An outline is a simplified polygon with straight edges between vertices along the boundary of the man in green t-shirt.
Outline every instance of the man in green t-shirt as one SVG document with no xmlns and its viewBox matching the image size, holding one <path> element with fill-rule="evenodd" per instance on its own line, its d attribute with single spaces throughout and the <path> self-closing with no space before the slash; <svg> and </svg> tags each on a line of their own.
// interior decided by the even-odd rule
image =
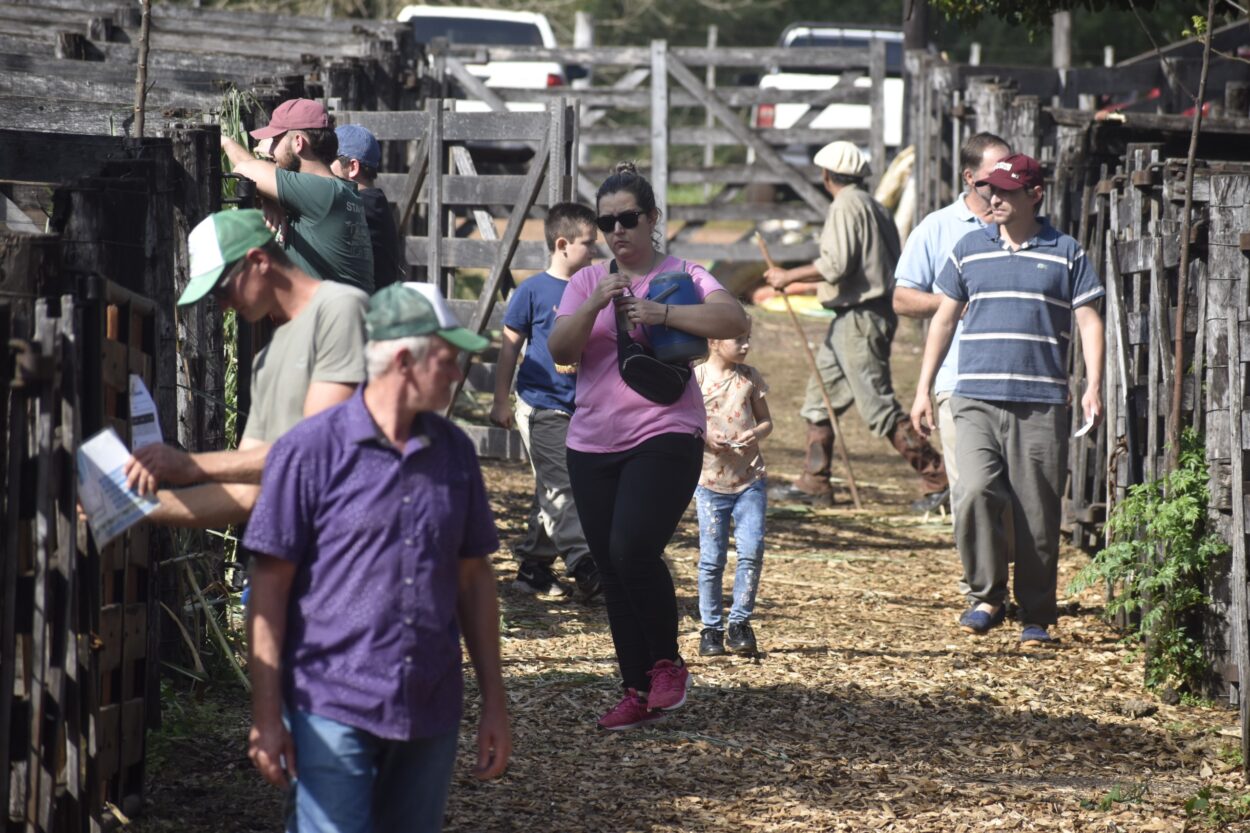
<svg viewBox="0 0 1250 833">
<path fill-rule="evenodd" d="M 154 444 L 137 449 L 125 469 L 129 487 L 143 494 L 156 492 L 162 506 L 148 520 L 177 526 L 208 527 L 245 522 L 256 497 L 261 474 L 270 445 L 299 421 L 348 399 L 366 376 L 364 316 L 369 298 L 360 289 L 335 282 L 315 279 L 294 264 L 274 238 L 259 210 L 232 210 L 216 213 L 198 224 L 188 239 L 191 279 L 178 304 L 194 304 L 212 296 L 221 307 L 234 309 L 241 319 L 252 323 L 266 318 L 281 322 L 253 362 L 252 403 L 237 451 L 187 453 L 167 444 Z M 159 484 L 185 488 L 156 491 Z"/>
<path fill-rule="evenodd" d="M 265 200 L 266 217 L 279 236 L 286 253 L 297 266 L 314 277 L 342 282 L 372 293 L 374 286 L 372 245 L 363 202 L 354 184 L 336 177 L 329 166 L 337 159 L 338 142 L 331 118 L 321 103 L 308 99 L 294 99 L 277 106 L 267 126 L 251 132 L 274 161 L 258 159 L 247 148 L 222 134 L 221 144 L 236 173 L 256 182 L 258 192 Z"/>
</svg>

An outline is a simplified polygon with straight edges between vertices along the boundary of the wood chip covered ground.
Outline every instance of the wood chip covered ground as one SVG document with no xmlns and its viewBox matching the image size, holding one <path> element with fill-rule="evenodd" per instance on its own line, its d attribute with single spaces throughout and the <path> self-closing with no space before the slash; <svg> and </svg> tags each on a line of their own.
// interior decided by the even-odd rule
<svg viewBox="0 0 1250 833">
<path fill-rule="evenodd" d="M 958 563 L 947 520 L 908 515 L 915 480 L 886 443 L 869 435 L 856 416 L 843 419 L 868 511 L 772 506 L 755 626 L 763 654 L 757 658 L 698 658 L 697 530 L 691 513 L 668 552 L 678 587 L 683 651 L 696 679 L 688 705 L 656 726 L 625 733 L 602 733 L 594 720 L 618 698 L 616 670 L 602 605 L 539 602 L 509 589 L 516 568 L 505 552 L 494 558 L 501 591 L 504 668 L 513 720 L 515 755 L 505 778 L 480 784 L 471 775 L 475 712 L 471 670 L 462 748 L 448 809 L 447 831 L 935 831 L 1161 831 L 1250 829 L 1231 809 L 1247 788 L 1238 771 L 1236 713 L 1215 705 L 1164 705 L 1142 689 L 1141 666 L 1100 617 L 1102 600 L 1092 592 L 1070 599 L 1062 589 L 1087 557 L 1069 549 L 1061 560 L 1061 647 L 1033 652 L 1017 648 L 1017 622 L 977 639 L 959 632 Z M 246 758 L 247 703 L 243 693 L 224 678 L 199 699 L 171 693 L 165 707 L 166 729 L 153 739 L 147 810 L 134 826 L 143 831 L 279 830 L 282 796 L 261 783 Z M 778 432 L 764 447 L 777 480 L 798 472 L 801 436 L 797 410 L 806 371 L 786 317 L 756 311 L 752 362 L 767 376 Z M 520 537 L 532 484 L 527 467 L 487 463 L 487 481 L 505 541 Z M 917 331 L 905 324 L 895 347 L 896 386 L 907 409 L 919 360 Z M 808 323 L 814 339 L 823 325 Z"/>
</svg>

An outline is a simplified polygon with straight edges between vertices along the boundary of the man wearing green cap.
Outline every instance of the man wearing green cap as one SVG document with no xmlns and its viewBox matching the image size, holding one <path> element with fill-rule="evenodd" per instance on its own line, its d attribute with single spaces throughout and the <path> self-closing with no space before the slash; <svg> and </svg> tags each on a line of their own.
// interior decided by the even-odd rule
<svg viewBox="0 0 1250 833">
<path fill-rule="evenodd" d="M 346 402 L 303 421 L 275 443 L 265 466 L 261 492 L 243 543 L 255 553 L 249 618 L 253 721 L 249 736 L 249 756 L 266 781 L 283 788 L 295 782 L 287 830 L 347 831 L 440 830 L 456 752 L 463 697 L 461 634 L 472 658 L 481 699 L 475 774 L 480 780 L 502 775 L 511 754 L 511 739 L 500 665 L 496 585 L 488 555 L 498 549 L 498 537 L 473 443 L 442 415 L 461 376 L 459 351 L 481 352 L 489 341 L 461 327 L 434 286 L 423 284 L 394 284 L 373 295 L 366 318 L 368 382 Z"/>
<path fill-rule="evenodd" d="M 238 450 L 189 454 L 160 443 L 139 449 L 127 467 L 128 484 L 142 494 L 155 491 L 159 481 L 176 487 L 207 483 L 226 485 L 159 493 L 162 505 L 150 520 L 198 527 L 246 520 L 269 446 L 300 420 L 347 399 L 365 377 L 363 316 L 369 300 L 363 291 L 340 283 L 316 280 L 294 264 L 275 240 L 259 210 L 224 210 L 205 219 L 188 236 L 191 278 L 178 305 L 195 304 L 211 294 L 222 308 L 230 308 L 250 324 L 267 317 L 280 322 L 269 344 L 258 353 L 253 363 L 252 402 Z"/>
</svg>

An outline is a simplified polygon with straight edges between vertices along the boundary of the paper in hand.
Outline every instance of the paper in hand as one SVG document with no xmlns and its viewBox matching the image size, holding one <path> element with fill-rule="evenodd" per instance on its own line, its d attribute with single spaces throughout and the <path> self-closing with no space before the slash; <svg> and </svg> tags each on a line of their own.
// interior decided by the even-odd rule
<svg viewBox="0 0 1250 833">
<path fill-rule="evenodd" d="M 90 437 L 77 451 L 77 475 L 79 500 L 87 517 L 98 548 L 103 546 L 151 513 L 160 505 L 152 496 L 141 496 L 127 487 L 124 468 L 131 455 L 113 428 L 107 428 Z"/>
<path fill-rule="evenodd" d="M 142 447 L 163 442 L 163 438 L 160 427 L 155 404 L 142 379 L 137 374 L 130 374 L 129 381 L 131 409 L 131 432 L 133 448 L 136 450 Z"/>
<path fill-rule="evenodd" d="M 1096 417 L 1090 416 L 1084 424 L 1074 433 L 1073 438 L 1079 438 L 1088 433 L 1096 425 Z"/>
</svg>

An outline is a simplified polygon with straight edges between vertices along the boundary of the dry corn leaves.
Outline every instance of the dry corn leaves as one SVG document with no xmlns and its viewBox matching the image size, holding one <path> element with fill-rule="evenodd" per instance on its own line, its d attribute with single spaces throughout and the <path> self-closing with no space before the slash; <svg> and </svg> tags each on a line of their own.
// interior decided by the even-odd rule
<svg viewBox="0 0 1250 833">
<path fill-rule="evenodd" d="M 774 507 L 755 623 L 763 654 L 758 658 L 698 658 L 695 524 L 688 517 L 669 552 L 681 613 L 681 647 L 697 680 L 687 705 L 657 726 L 625 733 L 602 733 L 594 721 L 619 695 L 615 662 L 602 606 L 540 602 L 509 589 L 515 566 L 504 554 L 494 558 L 501 587 L 504 673 L 512 714 L 515 749 L 511 769 L 499 782 L 479 783 L 472 778 L 475 695 L 470 670 L 461 759 L 448 808 L 447 831 L 936 831 L 1178 831 L 1202 828 L 1186 818 L 1182 805 L 1206 783 L 1244 792 L 1242 777 L 1219 757 L 1236 739 L 1216 733 L 1237 719 L 1230 711 L 1159 705 L 1141 691 L 1141 670 L 1098 617 L 1100 598 L 1062 599 L 1061 649 L 1022 652 L 1012 622 L 979 640 L 957 631 L 959 566 L 947 525 L 901 514 L 914 483 L 888 447 L 849 416 L 843 422 L 870 512 Z M 753 359 L 770 381 L 778 433 L 764 449 L 774 471 L 795 469 L 802 439 L 794 413 L 805 376 L 784 320 L 758 314 Z M 488 482 L 505 543 L 520 538 L 533 484 L 525 467 L 488 463 Z M 188 773 L 168 767 L 156 776 L 151 819 L 179 812 L 179 830 L 238 829 L 222 826 L 221 799 L 199 826 L 175 784 Z M 235 791 L 231 803 L 254 799 L 270 829 L 279 829 L 276 798 L 254 779 L 245 796 Z M 910 394 L 917 358 L 906 340 L 894 350 L 899 392 Z M 1061 566 L 1061 589 L 1085 558 L 1066 551 Z"/>
</svg>

